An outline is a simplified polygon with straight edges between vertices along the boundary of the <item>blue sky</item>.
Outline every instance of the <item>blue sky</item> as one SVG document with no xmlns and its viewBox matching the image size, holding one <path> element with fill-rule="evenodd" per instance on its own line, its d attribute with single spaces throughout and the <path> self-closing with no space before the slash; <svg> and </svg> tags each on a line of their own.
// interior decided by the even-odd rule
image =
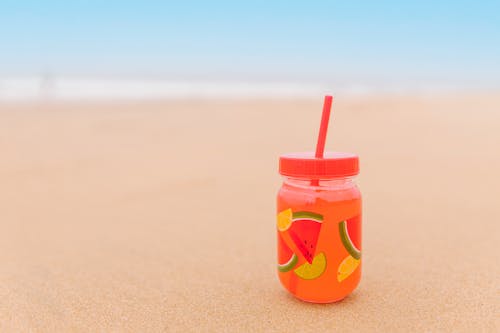
<svg viewBox="0 0 500 333">
<path fill-rule="evenodd" d="M 459 82 L 474 85 L 500 85 L 500 6 L 497 1 L 247 1 L 43 1 L 1 0 L 0 5 L 0 75 L 28 75 L 48 72 L 61 75 L 110 76 L 245 80 L 266 80 L 322 82 L 391 82 L 396 84 L 414 81 L 427 82 Z"/>
</svg>

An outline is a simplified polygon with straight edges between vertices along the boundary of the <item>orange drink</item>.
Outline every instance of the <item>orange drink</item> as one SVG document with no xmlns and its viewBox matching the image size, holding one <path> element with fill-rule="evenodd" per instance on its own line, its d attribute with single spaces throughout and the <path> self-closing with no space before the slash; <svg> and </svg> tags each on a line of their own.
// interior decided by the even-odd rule
<svg viewBox="0 0 500 333">
<path fill-rule="evenodd" d="M 314 153 L 283 154 L 280 158 L 280 174 L 285 178 L 277 197 L 278 276 L 285 289 L 301 300 L 319 303 L 327 303 L 341 300 L 353 291 L 359 283 L 361 275 L 361 197 L 360 192 L 353 180 L 354 176 L 358 174 L 358 158 L 355 154 L 341 153 L 326 153 L 320 158 L 315 157 Z"/>
</svg>

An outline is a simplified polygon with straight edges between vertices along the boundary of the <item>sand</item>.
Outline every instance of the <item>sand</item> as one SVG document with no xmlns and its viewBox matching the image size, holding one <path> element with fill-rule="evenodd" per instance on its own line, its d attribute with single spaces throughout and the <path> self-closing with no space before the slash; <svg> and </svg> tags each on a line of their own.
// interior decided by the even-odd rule
<svg viewBox="0 0 500 333">
<path fill-rule="evenodd" d="M 500 237 L 500 93 L 472 95 L 350 97 L 337 96 L 327 148 L 360 153 L 362 171 L 358 182 L 364 196 L 363 279 L 358 289 L 342 302 L 328 305 L 307 304 L 293 298 L 280 287 L 275 270 L 275 194 L 281 182 L 277 172 L 277 158 L 280 153 L 313 149 L 322 100 L 147 101 L 130 103 L 57 102 L 0 104 L 0 331 L 76 331 L 257 332 L 442 331 L 459 332 L 498 331 L 500 327 L 499 249 Z"/>
</svg>

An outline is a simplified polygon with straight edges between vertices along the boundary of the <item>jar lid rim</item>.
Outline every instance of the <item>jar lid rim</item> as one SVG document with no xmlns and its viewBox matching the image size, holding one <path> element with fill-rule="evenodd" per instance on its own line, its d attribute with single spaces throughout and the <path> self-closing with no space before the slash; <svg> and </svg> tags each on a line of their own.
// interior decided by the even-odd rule
<svg viewBox="0 0 500 333">
<path fill-rule="evenodd" d="M 322 158 L 316 158 L 313 152 L 295 152 L 281 155 L 279 159 L 279 173 L 285 176 L 306 178 L 309 177 L 313 178 L 328 177 L 344 177 L 359 175 L 359 160 L 358 155 L 352 153 L 342 152 L 325 152 L 324 157 Z"/>
</svg>

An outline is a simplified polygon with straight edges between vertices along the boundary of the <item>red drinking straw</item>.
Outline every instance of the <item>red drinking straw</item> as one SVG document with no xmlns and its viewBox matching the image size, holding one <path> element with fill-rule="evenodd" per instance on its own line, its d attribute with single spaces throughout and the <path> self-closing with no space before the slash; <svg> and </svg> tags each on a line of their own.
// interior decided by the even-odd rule
<svg viewBox="0 0 500 333">
<path fill-rule="evenodd" d="M 333 101 L 333 97 L 327 94 L 324 99 L 323 109 L 320 127 L 317 143 L 316 147 L 315 158 L 323 158 L 326 139 L 331 109 L 332 101 Z M 314 179 L 310 182 L 312 186 L 319 186 L 319 179 Z"/>
<path fill-rule="evenodd" d="M 323 158 L 326 138 L 328 127 L 333 97 L 329 95 L 325 95 L 322 116 L 319 133 L 316 147 L 315 158 Z"/>
</svg>

